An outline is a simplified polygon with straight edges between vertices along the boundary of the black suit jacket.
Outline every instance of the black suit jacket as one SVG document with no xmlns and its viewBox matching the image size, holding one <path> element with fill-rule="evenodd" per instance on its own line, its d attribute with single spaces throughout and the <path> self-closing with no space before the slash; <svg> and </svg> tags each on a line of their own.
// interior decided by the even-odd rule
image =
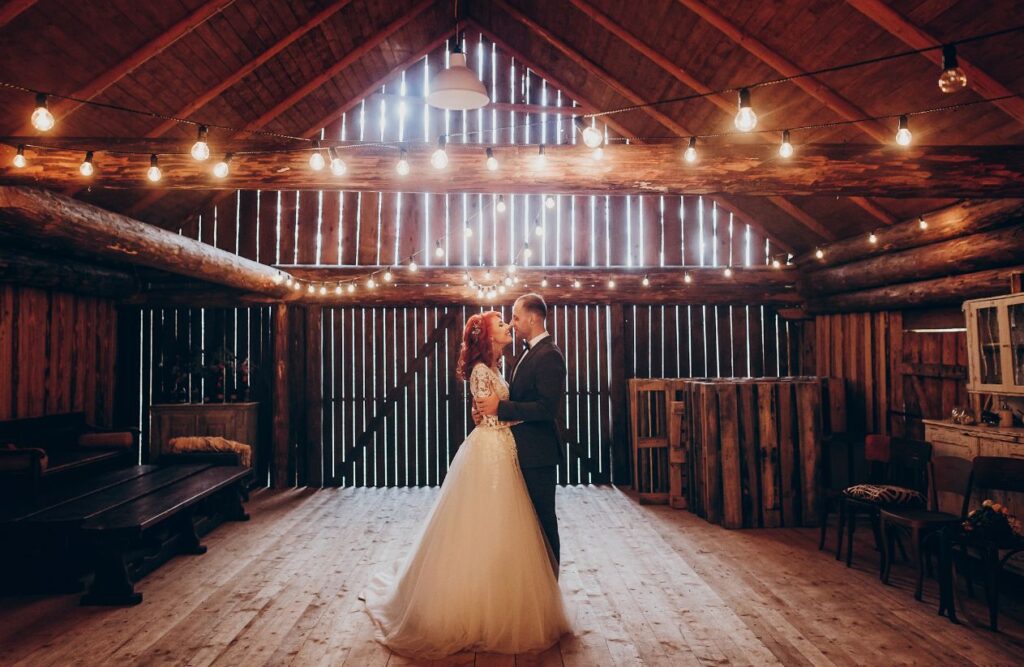
<svg viewBox="0 0 1024 667">
<path fill-rule="evenodd" d="M 550 335 L 537 343 L 522 359 L 514 373 L 509 400 L 499 402 L 497 417 L 503 421 L 523 421 L 511 429 L 517 445 L 518 455 L 521 469 L 558 465 L 563 459 L 559 424 L 564 406 L 564 390 L 566 378 L 566 363 L 560 350 Z"/>
</svg>

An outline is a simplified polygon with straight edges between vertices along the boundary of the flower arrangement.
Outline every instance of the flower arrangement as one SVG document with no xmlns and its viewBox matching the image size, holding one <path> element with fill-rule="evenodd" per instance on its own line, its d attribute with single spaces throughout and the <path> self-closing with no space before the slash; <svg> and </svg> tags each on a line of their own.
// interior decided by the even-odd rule
<svg viewBox="0 0 1024 667">
<path fill-rule="evenodd" d="M 1019 519 L 1010 513 L 1007 506 L 986 499 L 980 508 L 971 511 L 962 525 L 965 532 L 979 534 L 983 537 L 997 541 L 1009 540 L 1015 536 L 1024 535 L 1024 527 Z"/>
<path fill-rule="evenodd" d="M 224 349 L 220 349 L 204 355 L 202 351 L 197 351 L 190 355 L 182 355 L 170 358 L 161 365 L 169 380 L 168 395 L 166 399 L 178 402 L 198 402 L 202 401 L 227 402 L 242 400 L 248 400 L 252 367 L 248 358 L 241 358 Z M 189 390 L 191 380 L 191 396 Z"/>
</svg>

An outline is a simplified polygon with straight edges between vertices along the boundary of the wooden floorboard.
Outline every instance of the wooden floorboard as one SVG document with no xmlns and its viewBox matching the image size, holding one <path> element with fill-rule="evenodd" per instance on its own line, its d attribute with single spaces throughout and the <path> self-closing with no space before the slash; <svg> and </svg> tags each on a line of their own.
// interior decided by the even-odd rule
<svg viewBox="0 0 1024 667">
<path fill-rule="evenodd" d="M 405 553 L 436 495 L 437 489 L 349 489 L 260 491 L 248 505 L 252 522 L 223 525 L 204 539 L 210 550 L 204 556 L 175 558 L 139 583 L 144 604 L 129 608 L 79 607 L 77 596 L 0 598 L 0 665 L 347 665 L 393 667 L 424 664 L 460 666 L 731 665 L 1024 664 L 1024 631 L 1018 604 L 1008 604 L 998 635 L 987 631 L 981 602 L 969 602 L 966 614 L 971 623 L 956 627 L 936 615 L 937 586 L 928 579 L 923 603 L 912 600 L 912 569 L 897 563 L 892 586 L 882 586 L 876 576 L 877 557 L 864 536 L 858 541 L 853 569 L 817 550 L 815 529 L 723 530 L 685 511 L 637 504 L 628 494 L 611 487 L 571 487 L 558 490 L 563 549 L 561 584 L 576 631 L 540 655 L 461 654 L 429 664 L 395 655 L 374 641 L 372 626 L 357 595 L 376 569 Z"/>
</svg>

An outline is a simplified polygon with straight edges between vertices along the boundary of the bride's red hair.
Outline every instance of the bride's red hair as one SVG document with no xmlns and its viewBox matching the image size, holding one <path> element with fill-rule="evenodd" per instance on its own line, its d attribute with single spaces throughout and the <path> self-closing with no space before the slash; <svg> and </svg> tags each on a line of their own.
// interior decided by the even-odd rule
<svg viewBox="0 0 1024 667">
<path fill-rule="evenodd" d="M 500 314 L 496 311 L 489 311 L 484 313 L 476 314 L 468 318 L 463 332 L 461 349 L 456 369 L 456 377 L 467 382 L 476 363 L 483 363 L 490 367 L 493 363 L 493 349 L 491 344 L 492 328 L 495 319 L 500 319 Z"/>
</svg>

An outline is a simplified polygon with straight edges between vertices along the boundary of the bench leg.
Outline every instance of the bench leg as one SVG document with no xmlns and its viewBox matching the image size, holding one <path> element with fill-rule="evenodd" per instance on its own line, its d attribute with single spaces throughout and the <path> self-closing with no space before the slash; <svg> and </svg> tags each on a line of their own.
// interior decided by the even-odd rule
<svg viewBox="0 0 1024 667">
<path fill-rule="evenodd" d="M 81 605 L 125 606 L 138 605 L 143 598 L 142 594 L 135 591 L 125 561 L 123 552 L 115 547 L 103 547 L 97 555 L 96 574 L 89 590 L 81 599 Z"/>
<path fill-rule="evenodd" d="M 227 505 L 227 519 L 233 521 L 248 521 L 250 517 L 244 508 L 243 502 L 248 499 L 248 491 L 241 486 L 237 486 L 228 498 Z"/>
<path fill-rule="evenodd" d="M 196 531 L 191 512 L 186 511 L 182 513 L 180 521 L 180 532 L 182 543 L 182 553 L 193 555 L 201 555 L 206 553 L 207 547 L 201 544 L 200 539 Z"/>
</svg>

